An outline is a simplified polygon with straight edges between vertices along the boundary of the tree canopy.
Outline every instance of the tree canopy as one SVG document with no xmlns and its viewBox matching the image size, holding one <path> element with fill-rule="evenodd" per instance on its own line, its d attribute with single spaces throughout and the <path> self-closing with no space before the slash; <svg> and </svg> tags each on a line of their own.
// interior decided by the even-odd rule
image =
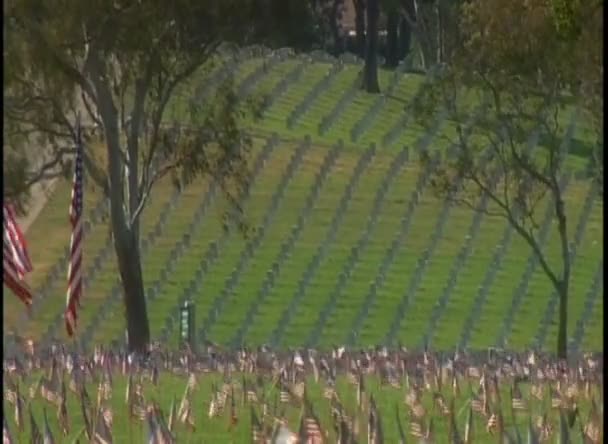
<svg viewBox="0 0 608 444">
<path fill-rule="evenodd" d="M 259 42 L 277 45 L 305 40 L 300 34 L 306 26 L 298 26 L 290 8 L 300 8 L 300 2 L 279 2 L 272 0 L 139 1 L 9 0 L 5 5 L 5 147 L 5 199 L 24 203 L 30 185 L 41 179 L 70 173 L 76 138 L 77 115 L 88 131 L 84 155 L 87 176 L 103 189 L 110 207 L 110 224 L 123 288 L 130 348 L 142 350 L 150 339 L 139 250 L 139 219 L 155 183 L 166 174 L 173 174 L 176 182 L 187 182 L 202 176 L 211 177 L 231 204 L 231 213 L 240 222 L 239 196 L 248 187 L 249 175 L 247 160 L 251 141 L 239 126 L 244 113 L 256 110 L 240 101 L 228 82 L 209 102 L 193 104 L 190 122 L 170 122 L 167 118 L 167 106 L 181 86 L 190 81 L 193 75 L 204 76 L 218 61 L 220 51 L 229 57 L 237 45 Z M 278 32 L 269 23 L 281 23 L 289 18 L 294 27 Z M 105 146 L 102 153 L 93 150 L 96 143 Z M 41 166 L 33 159 L 44 159 Z"/>
<path fill-rule="evenodd" d="M 454 131 L 445 136 L 451 152 L 439 158 L 423 155 L 423 162 L 434 162 L 432 184 L 438 195 L 473 209 L 505 218 L 530 247 L 559 299 L 559 324 L 557 354 L 564 358 L 567 353 L 567 307 L 573 248 L 569 236 L 563 184 L 569 173 L 569 150 L 572 144 L 574 125 L 592 127 L 596 136 L 584 139 L 584 157 L 599 185 L 604 170 L 598 161 L 602 153 L 603 129 L 598 123 L 602 112 L 593 95 L 602 89 L 601 45 L 602 39 L 601 7 L 590 4 L 556 14 L 556 5 L 542 0 L 474 0 L 462 4 L 459 25 L 460 42 L 450 55 L 450 63 L 439 66 L 433 71 L 433 81 L 418 99 L 417 111 L 422 124 L 429 124 L 431 114 L 443 109 Z M 557 223 L 553 225 L 560 240 L 560 256 L 557 266 L 554 258 L 548 258 L 542 239 L 540 220 L 547 202 Z M 481 199 L 487 199 L 490 205 L 481 205 Z"/>
</svg>

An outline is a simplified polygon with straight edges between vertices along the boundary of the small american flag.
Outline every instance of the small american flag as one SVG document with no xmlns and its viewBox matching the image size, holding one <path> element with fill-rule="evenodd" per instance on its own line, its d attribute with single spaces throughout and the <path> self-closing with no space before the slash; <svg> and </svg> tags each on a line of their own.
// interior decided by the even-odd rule
<svg viewBox="0 0 608 444">
<path fill-rule="evenodd" d="M 66 400 L 67 396 L 65 384 L 64 380 L 62 380 L 59 406 L 58 413 L 59 424 L 64 435 L 68 435 L 70 430 Z"/>
<path fill-rule="evenodd" d="M 44 444 L 55 444 L 55 440 L 50 429 L 46 409 L 44 409 L 44 432 L 43 440 Z"/>
<path fill-rule="evenodd" d="M 426 410 L 422 404 L 422 403 L 418 402 L 411 406 L 411 412 L 414 417 L 418 418 L 422 418 L 426 416 Z"/>
<path fill-rule="evenodd" d="M 526 406 L 520 389 L 516 382 L 514 384 L 511 393 L 512 409 L 515 410 L 526 410 Z"/>
<path fill-rule="evenodd" d="M 305 383 L 302 381 L 300 382 L 292 385 L 291 391 L 296 397 L 301 399 L 304 395 L 305 389 Z"/>
<path fill-rule="evenodd" d="M 13 444 L 14 440 L 13 442 L 12 436 L 8 427 L 6 416 L 3 420 L 3 444 Z"/>
<path fill-rule="evenodd" d="M 94 432 L 94 439 L 93 441 L 99 444 L 112 444 L 113 441 L 111 427 L 112 429 L 112 418 L 111 411 L 104 407 L 100 408 L 100 409 L 98 418 L 96 422 L 96 428 Z"/>
<path fill-rule="evenodd" d="M 318 419 L 313 410 L 312 403 L 311 405 L 305 396 L 304 401 L 305 408 L 300 425 L 300 439 L 303 444 L 324 444 L 323 434 Z"/>
<path fill-rule="evenodd" d="M 10 379 L 6 378 L 5 381 L 6 389 L 5 398 L 8 402 L 13 404 L 16 402 L 17 396 L 17 386 Z"/>
<path fill-rule="evenodd" d="M 83 222 L 83 149 L 81 137 L 81 132 L 80 121 L 78 118 L 77 127 L 77 140 L 76 147 L 75 168 L 70 208 L 69 212 L 72 229 L 72 233 L 70 243 L 70 253 L 68 273 L 68 285 L 66 301 L 66 309 L 64 314 L 66 329 L 69 336 L 73 336 L 76 327 L 77 315 L 77 307 L 79 307 L 83 289 L 82 272 Z"/>
<path fill-rule="evenodd" d="M 14 419 L 19 431 L 23 431 L 24 427 L 24 422 L 23 417 L 25 401 L 21 395 L 20 395 L 18 387 L 17 388 L 15 404 Z"/>
<path fill-rule="evenodd" d="M 472 394 L 471 402 L 471 406 L 473 411 L 479 414 L 484 415 L 485 413 L 484 405 L 482 401 L 476 396 Z"/>
<path fill-rule="evenodd" d="M 304 420 L 304 424 L 307 438 L 305 442 L 307 444 L 323 444 L 323 438 L 320 427 L 317 421 L 314 417 L 306 417 Z"/>
<path fill-rule="evenodd" d="M 251 410 L 251 435 L 252 443 L 257 444 L 264 441 L 263 432 L 263 428 L 261 423 L 252 405 Z"/>
<path fill-rule="evenodd" d="M 358 383 L 358 376 L 357 374 L 352 372 L 353 371 L 350 371 L 346 374 L 347 382 L 353 385 L 357 385 Z"/>
<path fill-rule="evenodd" d="M 454 396 L 459 396 L 460 394 L 460 389 L 456 372 L 454 372 L 452 378 L 452 391 Z"/>
<path fill-rule="evenodd" d="M 551 400 L 551 404 L 552 408 L 557 409 L 561 407 L 562 407 L 562 398 L 558 391 L 551 387 L 550 392 Z"/>
<path fill-rule="evenodd" d="M 423 426 L 422 421 L 418 420 L 412 418 L 410 424 L 410 434 L 415 437 L 421 438 L 424 436 L 423 433 Z"/>
<path fill-rule="evenodd" d="M 251 403 L 255 403 L 259 401 L 258 400 L 257 394 L 255 390 L 255 387 L 249 386 L 247 388 L 246 395 L 247 401 Z"/>
<path fill-rule="evenodd" d="M 323 397 L 329 400 L 332 400 L 336 394 L 334 387 L 330 386 L 326 386 L 323 391 Z"/>
<path fill-rule="evenodd" d="M 281 403 L 289 403 L 291 400 L 291 396 L 287 388 L 282 384 L 281 383 L 280 391 L 280 395 L 279 393 Z"/>
<path fill-rule="evenodd" d="M 35 443 L 39 443 L 43 442 L 43 437 L 35 420 L 32 411 L 31 404 L 29 405 L 30 427 L 30 432 L 31 442 Z"/>
<path fill-rule="evenodd" d="M 60 403 L 58 403 L 60 396 L 56 389 L 50 381 L 43 379 L 40 386 L 40 392 L 42 397 L 50 403 L 56 405 Z"/>
<path fill-rule="evenodd" d="M 447 404 L 443 395 L 439 393 L 435 393 L 433 397 L 434 397 L 434 400 L 437 405 L 440 412 L 445 416 L 449 415 L 451 411 Z"/>
<path fill-rule="evenodd" d="M 497 415 L 493 413 L 489 418 L 486 427 L 487 432 L 491 434 L 495 431 L 498 425 L 498 419 Z"/>
<path fill-rule="evenodd" d="M 539 437 L 541 442 L 548 440 L 553 433 L 553 428 L 548 419 L 546 414 L 537 417 L 536 425 L 539 432 Z"/>
<path fill-rule="evenodd" d="M 543 401 L 544 397 L 543 393 L 543 389 L 541 385 L 537 383 L 533 383 L 530 388 L 530 394 L 540 401 Z"/>
<path fill-rule="evenodd" d="M 230 398 L 231 398 L 230 415 L 230 422 L 231 426 L 235 426 L 238 422 L 238 417 L 236 407 L 235 397 L 234 392 L 234 388 L 232 388 Z"/>
<path fill-rule="evenodd" d="M 584 439 L 588 442 L 595 444 L 600 444 L 602 436 L 601 429 L 601 419 L 596 403 L 594 399 L 592 399 L 591 404 L 591 408 L 589 413 L 589 417 L 584 427 L 583 431 Z"/>
</svg>

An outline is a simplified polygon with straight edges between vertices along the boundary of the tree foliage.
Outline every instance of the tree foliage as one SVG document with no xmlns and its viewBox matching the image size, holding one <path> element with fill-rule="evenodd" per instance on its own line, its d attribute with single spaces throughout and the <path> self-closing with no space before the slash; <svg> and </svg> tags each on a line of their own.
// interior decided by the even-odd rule
<svg viewBox="0 0 608 444">
<path fill-rule="evenodd" d="M 557 20 L 552 5 L 544 0 L 473 0 L 463 4 L 460 14 L 459 34 L 463 40 L 450 54 L 450 63 L 435 70 L 432 85 L 418 98 L 417 111 L 422 123 L 432 122 L 431 113 L 443 110 L 454 129 L 451 136 L 444 136 L 453 151 L 440 159 L 424 156 L 424 162 L 436 162 L 432 184 L 438 195 L 473 209 L 505 218 L 533 251 L 559 299 L 558 355 L 565 358 L 567 351 L 567 306 L 571 269 L 571 248 L 562 182 L 568 173 L 568 148 L 572 141 L 573 118 L 579 126 L 589 116 L 601 112 L 587 91 L 602 90 L 597 48 L 601 45 L 601 10 L 579 10 L 590 22 L 578 20 L 582 27 L 570 26 L 564 32 L 563 21 Z M 547 255 L 540 234 L 540 217 L 544 212 L 544 203 L 550 203 L 560 244 L 559 266 Z M 592 159 L 602 145 L 591 142 L 586 145 L 588 159 Z M 484 208 L 478 205 L 484 195 L 492 204 Z M 573 66 L 572 59 L 581 61 L 587 67 Z M 480 105 L 472 122 L 473 104 Z"/>
<path fill-rule="evenodd" d="M 229 84 L 208 101 L 192 107 L 190 122 L 168 122 L 167 105 L 177 98 L 178 90 L 195 76 L 203 75 L 220 60 L 220 48 L 227 57 L 236 44 L 247 44 L 254 40 L 281 44 L 280 33 L 264 33 L 267 17 L 280 21 L 281 13 L 293 18 L 289 10 L 257 12 L 261 1 L 223 0 L 132 1 L 10 0 L 5 3 L 5 147 L 5 199 L 23 202 L 30 185 L 43 178 L 69 173 L 76 139 L 76 121 L 79 114 L 87 130 L 88 142 L 101 141 L 105 149 L 100 155 L 92 150 L 94 143 L 87 143 L 85 149 L 86 176 L 102 188 L 110 206 L 110 224 L 123 288 L 130 348 L 142 350 L 150 339 L 139 250 L 139 220 L 154 186 L 164 176 L 172 174 L 178 182 L 186 183 L 202 176 L 211 177 L 220 187 L 231 204 L 231 214 L 242 222 L 238 198 L 249 182 L 247 159 L 251 141 L 239 127 L 244 113 L 252 110 L 238 99 Z M 32 159 L 45 159 L 40 167 Z"/>
</svg>

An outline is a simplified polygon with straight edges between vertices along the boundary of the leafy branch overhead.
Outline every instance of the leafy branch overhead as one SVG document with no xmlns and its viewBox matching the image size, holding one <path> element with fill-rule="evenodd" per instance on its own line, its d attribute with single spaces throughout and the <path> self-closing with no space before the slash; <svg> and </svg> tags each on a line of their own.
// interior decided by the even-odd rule
<svg viewBox="0 0 608 444">
<path fill-rule="evenodd" d="M 226 150 L 224 156 L 217 158 L 215 164 L 195 161 L 204 159 L 192 150 L 204 150 L 217 143 L 223 149 L 229 144 L 249 144 L 249 140 L 242 137 L 237 123 L 250 108 L 232 98 L 212 102 L 213 110 L 202 119 L 197 114 L 189 123 L 179 122 L 189 130 L 182 131 L 172 122 L 168 122 L 167 110 L 182 84 L 215 66 L 220 42 L 229 42 L 235 26 L 245 31 L 238 37 L 244 41 L 257 29 L 244 27 L 245 17 L 234 13 L 233 2 L 211 1 L 197 6 L 187 2 L 153 2 L 145 5 L 98 2 L 85 5 L 75 2 L 61 15 L 53 13 L 59 5 L 48 2 L 38 8 L 37 1 L 10 2 L 5 19 L 12 44 L 8 46 L 5 92 L 7 97 L 4 118 L 6 138 L 16 164 L 26 166 L 28 158 L 42 154 L 28 152 L 33 142 L 48 160 L 41 166 L 30 163 L 29 168 L 22 168 L 23 180 L 10 180 L 17 185 L 7 187 L 8 197 L 19 198 L 36 181 L 69 173 L 76 135 L 75 116 L 80 113 L 88 130 L 87 139 L 93 142 L 100 137 L 117 155 L 117 168 L 129 170 L 126 178 L 115 176 L 118 181 L 128 180 L 130 203 L 126 206 L 132 223 L 139 216 L 154 183 L 172 170 L 188 168 L 187 174 L 209 174 L 219 180 L 224 173 L 243 173 L 231 163 L 243 163 L 248 150 Z M 112 178 L 91 150 L 86 151 L 87 174 L 108 194 Z M 166 143 L 176 131 L 181 132 L 179 149 Z M 219 161 L 230 164 L 218 171 L 210 171 Z M 199 130 L 212 136 L 194 137 Z M 219 139 L 217 128 L 226 127 Z M 26 14 L 36 7 L 37 15 Z M 223 88 L 222 94 L 230 94 L 229 88 Z"/>
<path fill-rule="evenodd" d="M 250 176 L 248 161 L 252 140 L 243 133 L 241 124 L 246 118 L 259 116 L 260 99 L 239 100 L 230 81 L 226 82 L 207 103 L 197 103 L 190 107 L 189 121 L 175 121 L 171 113 L 184 104 L 184 92 L 196 76 L 200 82 L 216 64 L 236 53 L 238 45 L 277 39 L 276 35 L 263 35 L 266 23 L 256 9 L 257 3 L 238 0 L 111 2 L 13 0 L 6 3 L 5 30 L 9 44 L 5 46 L 5 57 L 9 62 L 5 71 L 5 159 L 15 168 L 5 176 L 5 197 L 22 204 L 27 201 L 29 186 L 40 180 L 72 174 L 71 161 L 77 141 L 77 120 L 85 127 L 85 176 L 103 189 L 109 204 L 110 224 L 123 290 L 131 349 L 143 349 L 150 339 L 139 248 L 139 220 L 155 185 L 164 177 L 171 176 L 179 187 L 201 177 L 208 177 L 219 187 L 229 204 L 228 218 L 242 229 L 247 229 L 238 199 L 249 186 Z M 278 21 L 282 14 L 269 15 Z"/>
</svg>

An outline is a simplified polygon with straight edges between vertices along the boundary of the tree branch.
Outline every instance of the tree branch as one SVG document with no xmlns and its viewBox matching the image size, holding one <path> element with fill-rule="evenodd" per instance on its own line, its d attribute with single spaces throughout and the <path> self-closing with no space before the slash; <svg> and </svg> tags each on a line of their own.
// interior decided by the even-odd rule
<svg viewBox="0 0 608 444">
<path fill-rule="evenodd" d="M 208 56 L 216 50 L 220 44 L 219 40 L 218 42 L 210 42 L 203 47 L 202 54 L 189 64 L 180 72 L 176 74 L 172 80 L 168 82 L 164 90 L 159 99 L 158 106 L 153 113 L 151 126 L 152 130 L 152 134 L 149 145 L 148 155 L 144 157 L 144 168 L 142 172 L 142 179 L 139 186 L 141 196 L 147 185 L 148 176 L 159 144 L 159 131 L 166 106 L 173 93 L 174 89 L 182 82 L 192 75 L 208 58 Z"/>
<path fill-rule="evenodd" d="M 92 86 L 79 70 L 72 66 L 57 52 L 53 46 L 48 43 L 47 38 L 39 31 L 40 27 L 34 23 L 32 27 L 21 17 L 14 17 L 15 23 L 19 25 L 24 31 L 28 32 L 53 60 L 56 64 L 58 69 L 67 77 L 69 78 L 81 87 L 81 89 L 94 98 Z"/>
<path fill-rule="evenodd" d="M 539 245 L 532 232 L 525 229 L 517 220 L 511 208 L 502 201 L 476 176 L 473 175 L 469 177 L 483 192 L 487 194 L 490 199 L 504 211 L 504 216 L 517 232 L 529 245 L 538 259 L 543 269 L 556 288 L 559 288 L 559 280 L 549 265 Z"/>
<path fill-rule="evenodd" d="M 133 213 L 131 214 L 130 223 L 133 226 L 136 222 L 140 214 L 143 210 L 148 199 L 151 191 L 153 187 L 154 183 L 161 179 L 172 170 L 178 166 L 178 162 L 175 162 L 162 168 L 156 172 L 151 176 L 150 180 L 147 181 L 146 186 L 140 196 L 138 205 Z"/>
</svg>

